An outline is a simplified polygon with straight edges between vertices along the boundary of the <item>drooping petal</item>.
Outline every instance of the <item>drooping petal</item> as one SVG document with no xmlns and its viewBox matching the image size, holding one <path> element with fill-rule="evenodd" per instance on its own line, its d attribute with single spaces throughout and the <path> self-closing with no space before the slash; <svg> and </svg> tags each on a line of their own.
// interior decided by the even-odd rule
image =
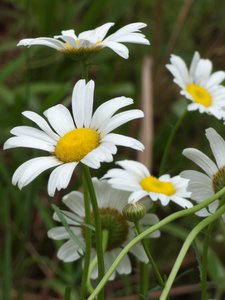
<svg viewBox="0 0 225 300">
<path fill-rule="evenodd" d="M 218 168 L 221 168 L 225 166 L 225 142 L 223 138 L 212 128 L 208 128 L 207 130 L 206 128 L 206 136 L 209 141 L 210 145 L 212 151 L 214 156 L 217 163 Z"/>
<path fill-rule="evenodd" d="M 63 197 L 63 200 L 62 200 L 69 209 L 75 213 L 83 217 L 85 215 L 84 206 L 84 198 L 82 193 L 77 191 L 73 191 Z"/>
<path fill-rule="evenodd" d="M 107 41 L 103 41 L 101 44 L 106 47 L 110 48 L 112 50 L 120 56 L 124 58 L 124 59 L 128 59 L 129 55 L 129 51 L 127 47 L 122 44 L 117 42 Z"/>
<path fill-rule="evenodd" d="M 142 198 L 148 195 L 148 192 L 147 192 L 143 190 L 139 190 L 134 192 L 129 196 L 128 201 L 128 203 L 134 203 L 138 201 Z"/>
<path fill-rule="evenodd" d="M 70 239 L 70 240 L 65 243 L 60 247 L 58 252 L 57 254 L 58 258 L 64 261 L 65 262 L 71 262 L 76 260 L 80 258 L 80 253 L 79 255 L 78 250 L 81 254 L 82 251 L 77 244 L 75 244 L 73 240 Z"/>
</svg>

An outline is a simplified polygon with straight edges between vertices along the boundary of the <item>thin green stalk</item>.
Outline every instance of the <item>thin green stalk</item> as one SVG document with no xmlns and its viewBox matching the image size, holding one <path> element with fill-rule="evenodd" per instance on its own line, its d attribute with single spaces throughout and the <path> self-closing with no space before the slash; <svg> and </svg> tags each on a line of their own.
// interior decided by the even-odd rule
<svg viewBox="0 0 225 300">
<path fill-rule="evenodd" d="M 178 119 L 176 123 L 172 129 L 166 144 L 164 152 L 163 151 L 163 156 L 160 164 L 159 173 L 160 177 L 165 171 L 166 163 L 168 159 L 170 149 L 176 133 L 178 129 L 183 121 L 187 113 L 187 110 L 185 110 L 181 116 Z"/>
<path fill-rule="evenodd" d="M 84 59 L 81 63 L 82 67 L 82 78 L 86 80 L 88 80 L 88 76 L 89 78 L 88 73 L 88 65 Z"/>
<path fill-rule="evenodd" d="M 123 249 L 113 263 L 102 279 L 97 286 L 92 294 L 91 294 L 87 300 L 91 300 L 95 299 L 96 295 L 102 290 L 109 279 L 111 275 L 115 270 L 125 255 L 129 252 L 131 248 L 137 244 L 143 239 L 152 233 L 171 222 L 177 219 L 194 213 L 207 206 L 211 203 L 225 194 L 225 187 L 212 196 L 205 200 L 201 203 L 192 207 L 192 208 L 187 209 L 177 212 L 176 212 L 165 218 L 156 224 L 144 231 L 128 243 Z"/>
<path fill-rule="evenodd" d="M 104 260 L 103 256 L 102 237 L 102 229 L 98 205 L 93 185 L 90 172 L 88 167 L 86 165 L 82 165 L 82 168 L 88 188 L 92 206 L 94 216 L 95 224 L 95 231 L 96 247 L 98 262 L 98 282 L 100 282 L 104 275 Z M 103 300 L 104 298 L 104 292 L 102 289 L 102 291 L 98 296 L 98 300 Z"/>
<path fill-rule="evenodd" d="M 204 300 L 208 300 L 207 289 L 207 266 L 208 250 L 210 238 L 210 235 L 212 231 L 214 223 L 211 223 L 208 227 L 206 233 L 203 246 L 202 256 L 202 260 L 201 267 L 202 265 L 201 276 L 201 286 L 202 294 L 201 299 Z"/>
<path fill-rule="evenodd" d="M 213 214 L 202 221 L 196 226 L 194 227 L 188 236 L 184 243 L 182 247 L 175 263 L 169 276 L 164 289 L 161 295 L 159 300 L 166 300 L 171 287 L 175 279 L 179 269 L 186 254 L 193 241 L 200 232 L 207 226 L 219 218 L 225 211 L 225 205 L 220 208 Z"/>
<path fill-rule="evenodd" d="M 91 248 L 91 229 L 87 227 L 85 227 L 85 249 L 84 262 L 84 266 L 82 274 L 81 291 L 80 290 L 81 296 L 81 300 L 85 300 L 86 298 L 86 291 L 87 281 L 89 269 L 90 260 Z M 82 173 L 82 180 L 84 192 L 84 197 L 85 217 L 85 224 L 91 225 L 90 224 L 91 213 L 90 208 L 90 204 L 88 192 L 88 187 L 85 178 L 84 173 Z"/>
<path fill-rule="evenodd" d="M 89 292 L 92 293 L 94 290 L 91 283 L 91 275 L 97 263 L 97 257 L 96 255 L 90 264 L 89 271 L 88 270 L 87 287 Z M 108 242 L 109 232 L 107 230 L 103 230 L 102 234 L 103 240 L 103 252 L 105 252 L 107 248 Z"/>
<path fill-rule="evenodd" d="M 158 282 L 161 287 L 164 287 L 164 282 L 162 277 L 156 264 L 154 260 L 146 243 L 146 240 L 143 239 L 141 242 L 145 251 L 146 254 L 149 260 L 150 264 L 151 264 L 155 275 Z M 139 235 L 142 233 L 142 230 L 139 222 L 136 222 L 135 225 L 136 230 Z"/>
</svg>

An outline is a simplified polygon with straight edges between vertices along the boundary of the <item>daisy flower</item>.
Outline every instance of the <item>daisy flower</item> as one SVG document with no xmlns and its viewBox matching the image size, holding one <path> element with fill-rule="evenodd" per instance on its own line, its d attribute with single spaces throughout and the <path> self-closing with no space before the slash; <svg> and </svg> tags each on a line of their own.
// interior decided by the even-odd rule
<svg viewBox="0 0 225 300">
<path fill-rule="evenodd" d="M 201 113 L 207 113 L 212 115 L 219 119 L 225 118 L 225 88 L 220 84 L 225 78 L 225 71 L 219 71 L 212 73 L 212 62 L 209 60 L 200 58 L 199 52 L 195 52 L 190 66 L 189 71 L 183 59 L 175 55 L 171 55 L 170 60 L 171 64 L 166 65 L 167 69 L 171 72 L 174 77 L 174 81 L 181 89 L 181 94 L 193 102 L 187 106 L 189 111 L 197 110 Z"/>
<path fill-rule="evenodd" d="M 192 206 L 191 202 L 184 198 L 190 197 L 191 193 L 187 191 L 188 180 L 180 177 L 180 176 L 171 177 L 167 174 L 163 175 L 158 178 L 152 176 L 147 168 L 142 164 L 138 162 L 130 160 L 122 160 L 115 163 L 124 169 L 115 168 L 108 171 L 104 176 L 104 178 L 109 178 L 108 181 L 114 188 L 118 189 L 132 192 L 128 199 L 128 203 L 134 203 L 147 196 L 153 201 L 160 200 L 161 204 L 165 207 L 171 200 L 182 207 L 187 208 L 193 207 Z"/>
<path fill-rule="evenodd" d="M 214 156 L 216 163 L 207 156 L 202 152 L 197 149 L 193 148 L 188 148 L 183 150 L 183 155 L 190 159 L 202 169 L 204 173 L 198 171 L 190 170 L 182 171 L 181 176 L 190 180 L 189 182 L 188 189 L 192 194 L 191 198 L 198 203 L 200 203 L 219 191 L 225 186 L 225 142 L 223 138 L 212 128 L 208 128 L 206 131 L 206 137 L 209 141 L 210 147 Z M 215 212 L 219 205 L 219 200 L 216 200 L 207 207 L 197 212 L 196 211 L 196 215 L 203 217 L 207 216 Z"/>
<path fill-rule="evenodd" d="M 139 30 L 147 26 L 145 23 L 138 22 L 136 23 L 132 23 L 123 27 L 114 33 L 105 38 L 108 31 L 115 23 L 110 22 L 103 25 L 92 30 L 85 31 L 77 35 L 76 35 L 74 30 L 66 30 L 61 32 L 61 35 L 54 36 L 54 38 L 42 37 L 36 38 L 22 39 L 18 44 L 18 46 L 44 45 L 65 53 L 74 55 L 82 53 L 92 53 L 100 50 L 105 47 L 108 47 L 120 56 L 126 59 L 129 57 L 129 52 L 127 47 L 121 43 L 129 43 L 142 44 L 149 45 L 150 43 Z"/>
<path fill-rule="evenodd" d="M 45 111 L 44 114 L 49 123 L 39 115 L 31 111 L 26 111 L 21 113 L 26 117 L 38 125 L 40 129 L 28 126 L 19 126 L 12 129 L 11 133 L 15 136 L 8 139 L 4 145 L 4 149 L 23 147 L 45 150 L 51 154 L 47 156 L 34 158 L 22 164 L 15 172 L 12 179 L 12 183 L 21 189 L 32 181 L 41 173 L 49 168 L 56 167 L 51 174 L 48 183 L 48 192 L 50 196 L 54 195 L 55 191 L 67 187 L 71 178 L 73 172 L 79 162 L 96 169 L 100 167 L 100 162 L 112 162 L 113 156 L 117 151 L 117 145 L 126 146 L 138 150 L 143 150 L 144 146 L 137 140 L 127 136 L 111 133 L 114 129 L 127 122 L 134 119 L 143 117 L 143 112 L 137 109 L 129 110 L 115 114 L 120 109 L 133 103 L 132 99 L 124 97 L 115 98 L 108 101 L 99 106 L 93 114 L 93 105 L 94 81 L 90 81 L 86 84 L 85 80 L 79 80 L 74 87 L 72 97 L 72 115 L 66 107 L 60 104 L 52 107 Z"/>
<path fill-rule="evenodd" d="M 102 228 L 102 230 L 107 230 L 109 237 L 106 250 L 104 254 L 105 269 L 107 271 L 126 244 L 135 237 L 134 225 L 126 220 L 122 213 L 123 208 L 127 205 L 128 192 L 115 190 L 104 180 L 99 180 L 95 178 L 92 179 L 96 194 L 99 210 Z M 71 229 L 82 242 L 85 238 L 85 225 L 84 227 L 85 214 L 83 194 L 79 192 L 74 191 L 63 197 L 64 204 L 71 210 L 69 211 L 62 210 L 62 212 Z M 59 226 L 48 231 L 48 236 L 55 240 L 68 240 L 58 249 L 57 257 L 65 262 L 71 262 L 79 259 L 82 254 L 82 249 L 71 239 L 69 234 L 63 226 Z M 131 273 L 131 263 L 128 255 L 126 255 L 116 270 L 120 274 L 127 274 Z M 148 259 L 141 244 L 138 244 L 129 251 L 136 256 L 136 258 L 145 263 L 147 263 Z M 146 230 L 151 225 L 156 224 L 159 220 L 155 214 L 146 214 L 140 222 Z M 95 241 L 95 235 L 93 230 L 92 237 L 91 260 L 96 256 Z M 96 279 L 98 276 L 97 266 L 91 275 L 92 279 Z M 156 231 L 149 237 L 156 238 L 160 236 L 160 232 Z M 60 220 L 55 212 L 53 218 L 60 223 Z M 91 215 L 91 224 L 94 225 L 94 217 L 92 212 Z M 115 277 L 115 271 L 110 278 L 112 281 Z"/>
</svg>

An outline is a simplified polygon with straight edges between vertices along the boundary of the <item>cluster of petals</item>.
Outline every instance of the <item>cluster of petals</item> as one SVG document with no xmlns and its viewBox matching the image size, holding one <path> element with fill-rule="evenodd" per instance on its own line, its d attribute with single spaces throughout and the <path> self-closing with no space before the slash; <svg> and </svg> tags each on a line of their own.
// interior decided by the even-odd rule
<svg viewBox="0 0 225 300">
<path fill-rule="evenodd" d="M 59 51 L 72 51 L 75 53 L 76 50 L 92 50 L 94 51 L 106 47 L 110 48 L 112 50 L 120 56 L 126 59 L 129 57 L 129 52 L 128 48 L 121 43 L 130 43 L 150 45 L 149 41 L 146 39 L 144 34 L 140 33 L 140 29 L 141 29 L 147 26 L 145 23 L 138 22 L 129 24 L 123 27 L 114 33 L 105 38 L 106 35 L 109 30 L 115 23 L 110 22 L 91 30 L 85 31 L 76 36 L 75 31 L 71 29 L 63 31 L 61 35 L 54 36 L 54 38 L 43 37 L 23 39 L 18 43 L 18 46 L 23 46 L 42 45 L 50 47 L 55 49 Z"/>
<path fill-rule="evenodd" d="M 212 115 L 219 119 L 225 119 L 225 88 L 221 84 L 225 77 L 225 71 L 219 71 L 212 73 L 212 62 L 208 59 L 202 59 L 197 51 L 195 52 L 189 69 L 187 68 L 186 64 L 182 58 L 172 54 L 170 60 L 171 64 L 166 65 L 167 69 L 171 72 L 174 77 L 174 81 L 181 89 L 181 94 L 192 102 L 187 106 L 189 111 L 197 110 L 201 113 L 207 113 Z M 191 85 L 196 87 L 201 92 L 199 93 L 197 89 L 197 97 L 204 98 L 205 93 L 209 99 L 210 97 L 210 102 L 208 105 L 204 105 L 197 101 L 190 92 L 189 88 Z M 202 91 L 203 95 L 201 96 Z"/>
<path fill-rule="evenodd" d="M 123 218 L 122 211 L 125 206 L 126 206 L 129 193 L 124 191 L 115 190 L 104 180 L 99 180 L 95 178 L 92 179 L 96 195 L 99 209 L 112 209 L 116 210 L 122 222 L 127 222 L 129 230 L 125 239 L 121 245 L 106 251 L 104 255 L 105 270 L 107 271 L 124 246 L 135 237 L 134 225 Z M 77 191 L 74 191 L 63 197 L 63 201 L 70 211 L 63 210 L 62 212 L 70 228 L 79 239 L 84 242 L 84 237 L 82 231 L 82 225 L 84 221 L 85 215 L 84 201 L 83 194 Z M 71 262 L 79 259 L 82 254 L 82 250 L 79 245 L 72 240 L 69 234 L 63 226 L 58 226 L 48 231 L 48 236 L 53 239 L 58 240 L 68 240 L 58 249 L 57 257 L 65 262 Z M 116 269 L 119 274 L 128 274 L 132 272 L 131 262 L 129 256 L 125 255 L 123 259 Z M 148 259 L 141 244 L 137 244 L 129 250 L 134 255 L 142 262 L 147 263 Z M 140 222 L 145 229 L 151 225 L 156 224 L 159 220 L 155 214 L 147 213 Z M 92 279 L 96 279 L 98 276 L 98 271 L 96 266 L 91 275 Z M 93 246 L 91 249 L 91 261 L 96 255 L 96 250 Z M 156 238 L 160 236 L 160 232 L 156 231 L 149 236 L 152 238 Z M 54 212 L 53 219 L 60 222 L 58 215 Z M 111 275 L 110 280 L 115 279 L 115 272 Z"/>
<path fill-rule="evenodd" d="M 188 180 L 184 179 L 179 176 L 171 177 L 167 174 L 160 176 L 158 180 L 163 182 L 167 182 L 172 184 L 174 188 L 174 193 L 170 195 L 167 195 L 163 193 L 159 193 L 148 191 L 143 188 L 140 183 L 144 178 L 149 178 L 151 175 L 148 169 L 142 163 L 130 160 L 117 161 L 116 164 L 123 168 L 115 168 L 108 171 L 104 176 L 104 178 L 108 178 L 108 182 L 116 189 L 119 189 L 131 192 L 131 193 L 128 199 L 128 203 L 134 203 L 147 196 L 153 201 L 159 200 L 163 206 L 167 206 L 170 200 L 174 202 L 184 208 L 190 208 L 193 204 L 185 198 L 190 197 L 191 193 L 187 191 Z"/>
<path fill-rule="evenodd" d="M 79 80 L 74 87 L 72 97 L 72 115 L 66 107 L 60 104 L 47 109 L 44 114 L 48 121 L 36 113 L 31 111 L 26 111 L 21 113 L 27 118 L 34 122 L 40 129 L 28 126 L 19 126 L 12 129 L 11 133 L 15 136 L 8 139 L 4 145 L 4 149 L 19 147 L 23 147 L 39 149 L 49 152 L 51 155 L 34 158 L 25 162 L 15 171 L 12 181 L 15 186 L 17 183 L 20 189 L 28 184 L 44 171 L 51 168 L 55 167 L 50 176 L 48 183 L 48 192 L 50 196 L 54 195 L 55 191 L 67 187 L 74 170 L 80 161 L 63 162 L 55 155 L 55 151 L 58 141 L 69 132 L 81 128 L 89 128 L 96 132 L 99 136 L 99 142 L 98 146 L 83 157 L 80 162 L 92 168 L 99 168 L 101 162 L 112 162 L 113 156 L 117 151 L 117 145 L 126 146 L 138 150 L 143 150 L 144 146 L 140 142 L 133 138 L 119 134 L 112 133 L 110 132 L 128 121 L 143 117 L 143 111 L 136 109 L 129 110 L 115 114 L 120 109 L 133 103 L 132 99 L 124 97 L 118 97 L 107 101 L 98 107 L 93 114 L 94 88 L 94 81 L 85 82 L 85 80 Z"/>
<path fill-rule="evenodd" d="M 203 173 L 198 171 L 192 170 L 187 170 L 182 172 L 181 176 L 190 180 L 189 183 L 188 189 L 192 194 L 191 198 L 198 203 L 200 203 L 215 194 L 214 186 L 214 182 L 215 176 L 222 176 L 219 181 L 223 182 L 225 187 L 225 176 L 223 176 L 225 172 L 225 141 L 213 128 L 208 128 L 206 131 L 206 136 L 208 140 L 213 154 L 215 159 L 216 163 L 212 160 L 209 157 L 199 150 L 194 148 L 187 148 L 183 150 L 183 155 L 194 162 L 197 165 L 205 172 Z M 197 216 L 204 217 L 208 216 L 216 211 L 219 205 L 219 200 L 215 200 L 206 208 L 201 209 L 200 211 L 196 212 Z M 224 172 L 220 172 L 220 170 L 224 171 Z M 225 221 L 225 216 L 223 216 L 223 217 Z"/>
</svg>

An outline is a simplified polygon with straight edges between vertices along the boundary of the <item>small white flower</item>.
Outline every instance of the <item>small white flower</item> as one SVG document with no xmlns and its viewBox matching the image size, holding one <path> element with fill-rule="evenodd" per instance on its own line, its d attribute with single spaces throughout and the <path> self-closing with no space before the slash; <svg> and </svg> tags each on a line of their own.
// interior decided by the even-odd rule
<svg viewBox="0 0 225 300">
<path fill-rule="evenodd" d="M 181 207 L 188 208 L 192 206 L 191 202 L 184 198 L 190 197 L 191 192 L 187 192 L 188 180 L 184 179 L 179 176 L 171 177 L 167 174 L 160 176 L 158 179 L 150 174 L 149 170 L 142 164 L 138 162 L 129 160 L 122 160 L 124 161 L 115 162 L 124 169 L 112 169 L 107 172 L 104 176 L 104 178 L 109 178 L 108 181 L 114 188 L 118 189 L 132 192 L 128 200 L 129 203 L 135 203 L 147 195 L 153 201 L 159 200 L 163 206 L 167 206 L 170 200 L 181 206 Z"/>
<path fill-rule="evenodd" d="M 43 45 L 50 47 L 62 52 L 74 54 L 84 52 L 92 52 L 100 50 L 105 47 L 107 47 L 111 49 L 120 56 L 126 59 L 129 57 L 129 52 L 127 47 L 121 43 L 132 43 L 149 45 L 150 43 L 139 30 L 147 26 L 145 23 L 138 22 L 136 23 L 132 23 L 123 27 L 114 33 L 105 38 L 108 31 L 114 24 L 110 22 L 98 27 L 93 30 L 89 30 L 81 33 L 77 36 L 74 30 L 70 30 L 62 31 L 60 35 L 54 36 L 54 38 L 41 37 L 37 38 L 22 39 L 18 44 L 18 46 L 22 46 Z"/>
<path fill-rule="evenodd" d="M 30 111 L 23 112 L 23 115 L 38 125 L 40 129 L 27 126 L 19 126 L 12 129 L 11 132 L 15 136 L 8 139 L 4 145 L 4 149 L 19 147 L 26 147 L 44 150 L 50 152 L 51 155 L 32 159 L 26 162 L 19 167 L 13 175 L 12 182 L 15 186 L 17 183 L 20 189 L 28 184 L 44 171 L 53 167 L 58 167 L 51 173 L 48 184 L 48 192 L 50 196 L 54 195 L 55 191 L 67 187 L 71 178 L 73 171 L 80 162 L 92 168 L 99 168 L 101 162 L 112 162 L 113 156 L 117 151 L 116 145 L 126 146 L 138 150 L 143 150 L 144 146 L 140 142 L 133 138 L 118 134 L 111 133 L 114 129 L 127 122 L 134 119 L 143 117 L 143 112 L 137 109 L 129 110 L 115 114 L 120 109 L 133 103 L 132 99 L 124 97 L 115 98 L 108 101 L 99 106 L 93 115 L 94 80 L 89 81 L 86 85 L 85 80 L 80 80 L 76 84 L 73 90 L 72 101 L 72 107 L 73 117 L 66 107 L 60 104 L 52 107 L 44 112 L 49 124 L 39 115 Z"/>
<path fill-rule="evenodd" d="M 191 198 L 198 203 L 200 203 L 219 191 L 225 186 L 225 142 L 223 138 L 212 128 L 208 128 L 206 131 L 206 136 L 210 144 L 210 147 L 215 158 L 216 164 L 207 156 L 202 152 L 197 149 L 193 148 L 188 148 L 183 150 L 183 155 L 190 159 L 202 169 L 205 173 L 200 172 L 191 170 L 183 171 L 181 174 L 181 176 L 190 180 L 189 183 L 188 189 L 192 194 Z M 203 217 L 207 216 L 215 212 L 219 206 L 219 202 L 220 201 L 216 200 L 207 207 L 197 212 L 196 215 Z M 225 216 L 223 214 L 223 219 Z"/>
<path fill-rule="evenodd" d="M 190 66 L 189 71 L 184 61 L 180 57 L 172 54 L 170 60 L 171 64 L 166 65 L 167 69 L 171 72 L 174 77 L 174 81 L 181 89 L 181 94 L 185 96 L 188 99 L 192 101 L 192 103 L 188 105 L 188 111 L 199 110 L 200 113 L 207 113 L 213 115 L 218 119 L 225 118 L 225 88 L 220 84 L 225 78 L 225 71 L 219 71 L 212 73 L 212 62 L 209 60 L 200 58 L 199 52 L 195 52 Z"/>
<path fill-rule="evenodd" d="M 106 181 L 100 181 L 93 177 L 93 182 L 97 198 L 102 227 L 102 230 L 107 230 L 109 238 L 106 250 L 104 254 L 105 269 L 107 271 L 124 246 L 135 237 L 134 225 L 126 220 L 122 213 L 123 208 L 127 205 L 128 192 L 114 190 Z M 63 198 L 64 204 L 73 212 L 66 211 L 62 211 L 71 229 L 81 241 L 84 241 L 85 230 L 84 221 L 85 215 L 83 194 L 76 191 L 70 193 Z M 61 246 L 57 253 L 57 257 L 65 262 L 71 262 L 79 259 L 82 252 L 82 250 L 70 237 L 64 226 L 59 226 L 48 231 L 48 236 L 53 239 L 58 240 L 68 239 L 68 241 Z M 131 273 L 131 263 L 128 255 L 126 255 L 116 270 L 120 274 L 127 274 Z M 141 244 L 138 244 L 129 251 L 136 256 L 141 261 L 147 263 L 148 259 Z M 145 229 L 151 225 L 156 224 L 159 220 L 155 214 L 146 214 L 142 220 L 140 221 Z M 91 260 L 96 256 L 96 250 L 94 246 L 95 242 L 95 236 L 93 231 L 92 237 Z M 94 279 L 98 277 L 98 271 L 96 266 L 91 276 Z M 156 231 L 149 237 L 156 238 L 160 236 L 160 232 Z M 53 216 L 54 220 L 61 222 L 60 221 L 56 213 Z M 94 225 L 94 218 L 92 214 L 91 220 L 92 225 Z M 112 281 L 115 277 L 115 271 L 111 276 Z"/>
</svg>

